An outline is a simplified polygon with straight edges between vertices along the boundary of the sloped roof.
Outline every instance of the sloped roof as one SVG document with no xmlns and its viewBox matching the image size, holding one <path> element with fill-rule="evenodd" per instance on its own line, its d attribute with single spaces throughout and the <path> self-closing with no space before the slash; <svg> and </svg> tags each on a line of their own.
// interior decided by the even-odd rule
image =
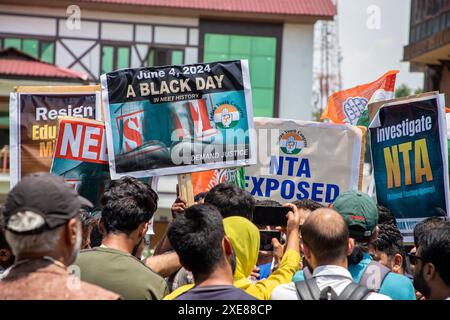
<svg viewBox="0 0 450 320">
<path fill-rule="evenodd" d="M 322 16 L 333 17 L 336 13 L 336 9 L 331 0 L 81 0 L 84 2 L 123 5 L 167 8 L 180 9 L 190 9 L 212 11 L 234 12 L 254 14 L 269 14 L 280 15 L 303 16 Z"/>
<path fill-rule="evenodd" d="M 9 48 L 0 51 L 0 76 L 28 77 L 33 78 L 43 78 L 60 79 L 65 80 L 65 79 L 85 81 L 89 78 L 86 74 L 78 72 L 47 63 L 31 56 L 14 48 Z"/>
</svg>

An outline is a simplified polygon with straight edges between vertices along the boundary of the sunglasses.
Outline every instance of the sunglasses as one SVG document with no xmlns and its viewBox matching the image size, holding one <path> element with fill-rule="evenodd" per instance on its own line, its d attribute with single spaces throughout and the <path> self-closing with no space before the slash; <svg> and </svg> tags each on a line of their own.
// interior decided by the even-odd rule
<svg viewBox="0 0 450 320">
<path fill-rule="evenodd" d="M 422 262 L 424 259 L 422 257 L 418 256 L 414 253 L 409 253 L 406 255 L 410 258 L 409 259 L 411 265 L 416 265 L 420 259 Z"/>
</svg>

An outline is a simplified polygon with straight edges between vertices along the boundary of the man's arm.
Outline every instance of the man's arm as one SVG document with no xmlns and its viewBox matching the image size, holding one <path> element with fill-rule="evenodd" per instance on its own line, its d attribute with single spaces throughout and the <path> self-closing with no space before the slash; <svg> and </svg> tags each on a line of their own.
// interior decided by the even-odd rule
<svg viewBox="0 0 450 320">
<path fill-rule="evenodd" d="M 180 261 L 178 255 L 174 252 L 167 253 L 158 255 L 154 255 L 144 260 L 144 263 L 155 272 L 164 278 L 169 276 L 178 271 L 181 267 Z"/>
<path fill-rule="evenodd" d="M 299 251 L 299 225 L 301 218 L 301 214 L 295 205 L 290 204 L 286 204 L 291 210 L 287 216 L 288 220 L 287 229 L 287 241 L 284 255 L 277 270 L 274 271 L 267 279 L 259 281 L 246 289 L 246 292 L 253 296 L 263 300 L 269 300 L 272 292 L 276 287 L 282 284 L 290 283 L 295 272 L 299 269 L 301 262 Z"/>
<path fill-rule="evenodd" d="M 173 249 L 167 237 L 167 228 L 163 236 L 157 244 L 154 251 L 154 255 L 159 255 L 169 251 L 172 251 Z M 187 207 L 187 202 L 183 199 L 179 197 L 177 197 L 171 208 L 172 216 L 173 219 L 176 219 L 176 215 L 183 214 Z"/>
<path fill-rule="evenodd" d="M 299 253 L 300 247 L 300 243 L 299 226 L 302 221 L 302 214 L 303 212 L 298 209 L 295 205 L 288 203 L 283 206 L 288 207 L 292 210 L 287 215 L 288 220 L 287 227 L 287 238 L 285 251 L 291 249 Z"/>
</svg>

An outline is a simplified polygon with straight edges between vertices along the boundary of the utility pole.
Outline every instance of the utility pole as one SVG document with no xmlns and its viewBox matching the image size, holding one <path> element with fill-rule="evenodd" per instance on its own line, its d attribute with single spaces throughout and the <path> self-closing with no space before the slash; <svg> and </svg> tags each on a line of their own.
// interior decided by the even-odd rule
<svg viewBox="0 0 450 320">
<path fill-rule="evenodd" d="M 314 52 L 313 71 L 314 75 L 313 92 L 313 105 L 315 113 L 322 114 L 327 104 L 329 96 L 333 93 L 342 89 L 342 82 L 340 66 L 342 60 L 339 42 L 339 37 L 338 18 L 336 15 L 333 21 L 318 21 L 314 27 Z M 336 7 L 338 0 L 333 0 Z"/>
</svg>

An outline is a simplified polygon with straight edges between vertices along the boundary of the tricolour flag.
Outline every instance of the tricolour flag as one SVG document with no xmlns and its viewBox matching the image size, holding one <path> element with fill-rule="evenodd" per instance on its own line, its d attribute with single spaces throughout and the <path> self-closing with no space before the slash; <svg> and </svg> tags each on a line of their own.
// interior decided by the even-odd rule
<svg viewBox="0 0 450 320">
<path fill-rule="evenodd" d="M 228 104 L 223 104 L 215 110 L 214 117 L 214 121 L 219 128 L 224 129 L 231 128 L 235 126 L 239 121 L 240 117 L 239 112 L 235 106 Z"/>
<path fill-rule="evenodd" d="M 335 123 L 356 125 L 364 112 L 367 112 L 367 107 L 369 103 L 385 100 L 388 100 L 394 98 L 394 93 L 396 77 L 398 70 L 390 70 L 374 82 L 357 86 L 349 89 L 333 93 L 329 98 L 326 109 L 322 115 L 321 120 L 328 118 Z"/>
</svg>

